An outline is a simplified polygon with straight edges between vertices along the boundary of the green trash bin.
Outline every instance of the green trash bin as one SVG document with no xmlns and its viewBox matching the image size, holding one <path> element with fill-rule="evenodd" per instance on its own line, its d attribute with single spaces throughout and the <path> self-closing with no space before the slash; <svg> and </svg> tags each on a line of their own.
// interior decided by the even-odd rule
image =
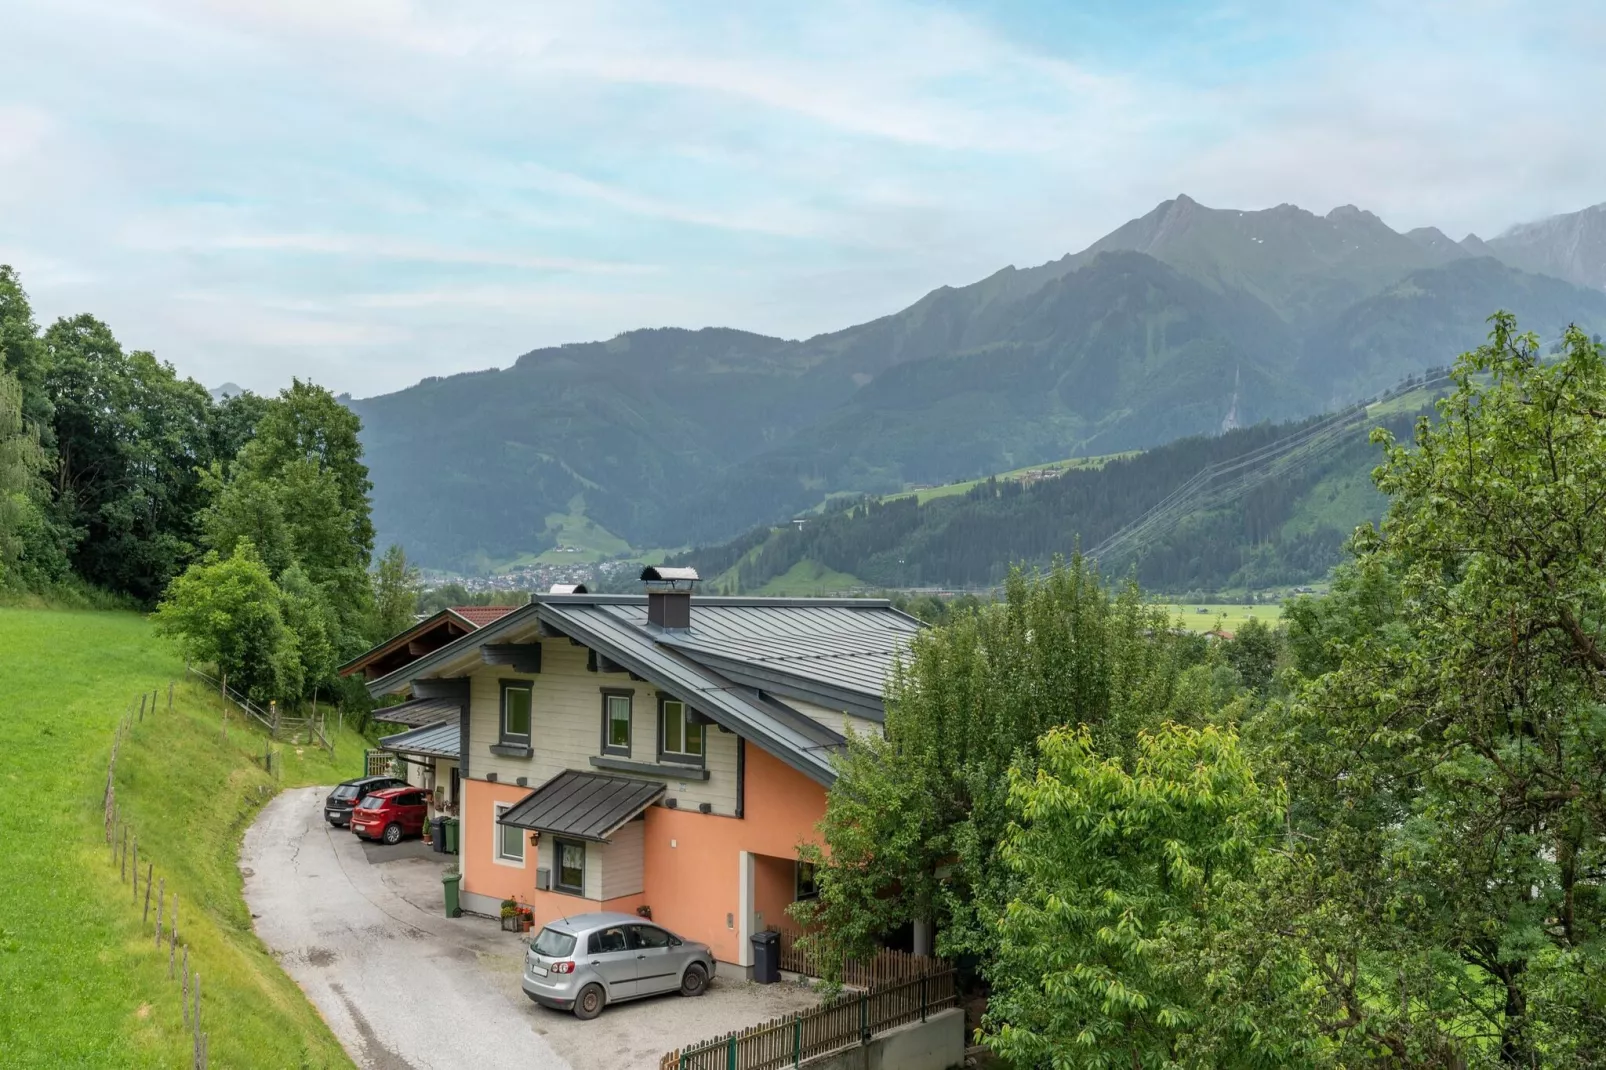
<svg viewBox="0 0 1606 1070">
<path fill-rule="evenodd" d="M 454 869 L 443 874 L 442 879 L 445 903 L 445 916 L 449 918 L 458 917 L 461 913 L 459 902 L 459 883 L 462 875 Z"/>
<path fill-rule="evenodd" d="M 459 820 L 455 817 L 445 819 L 445 849 L 447 853 L 457 854 L 459 841 Z"/>
</svg>

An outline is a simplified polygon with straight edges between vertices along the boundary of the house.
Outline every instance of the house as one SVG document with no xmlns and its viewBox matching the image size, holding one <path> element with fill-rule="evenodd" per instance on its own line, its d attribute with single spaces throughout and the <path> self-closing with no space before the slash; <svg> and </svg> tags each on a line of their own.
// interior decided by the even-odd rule
<svg viewBox="0 0 1606 1070">
<path fill-rule="evenodd" d="M 463 907 L 492 915 L 507 898 L 530 904 L 537 923 L 598 909 L 640 912 L 691 938 L 706 941 L 723 962 L 751 965 L 751 937 L 812 889 L 797 848 L 814 839 L 845 732 L 881 732 L 886 673 L 921 625 L 884 601 L 864 599 L 778 599 L 694 596 L 695 571 L 648 567 L 645 595 L 550 593 L 367 684 L 374 696 L 408 693 L 413 702 L 451 702 L 459 712 Z"/>
<path fill-rule="evenodd" d="M 434 806 L 453 813 L 460 800 L 458 765 L 458 708 L 450 701 L 416 699 L 375 712 L 375 719 L 408 727 L 409 731 L 380 738 L 380 748 L 396 755 L 403 762 L 408 783 L 430 790 Z M 514 611 L 517 606 L 465 606 L 446 608 L 426 618 L 340 667 L 339 673 L 345 677 L 361 673 L 367 681 L 386 676 Z"/>
</svg>

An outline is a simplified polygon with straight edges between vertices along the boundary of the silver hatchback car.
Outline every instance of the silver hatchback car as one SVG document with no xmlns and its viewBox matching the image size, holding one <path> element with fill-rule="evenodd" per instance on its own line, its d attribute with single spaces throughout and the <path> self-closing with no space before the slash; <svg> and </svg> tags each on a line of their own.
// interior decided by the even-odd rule
<svg viewBox="0 0 1606 1070">
<path fill-rule="evenodd" d="M 675 991 L 688 996 L 702 995 L 715 973 L 715 961 L 707 944 L 686 940 L 637 916 L 610 911 L 572 916 L 545 926 L 530 944 L 524 967 L 522 988 L 532 1001 L 551 1008 L 572 1011 L 579 1019 L 593 1019 L 610 1003 Z"/>
</svg>

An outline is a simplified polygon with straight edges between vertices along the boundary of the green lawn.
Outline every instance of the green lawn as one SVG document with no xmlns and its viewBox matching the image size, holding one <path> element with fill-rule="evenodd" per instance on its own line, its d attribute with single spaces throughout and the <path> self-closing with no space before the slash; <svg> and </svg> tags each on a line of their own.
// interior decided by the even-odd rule
<svg viewBox="0 0 1606 1070">
<path fill-rule="evenodd" d="M 237 857 L 243 831 L 277 785 L 257 764 L 264 738 L 229 716 L 226 743 L 217 699 L 197 686 L 178 686 L 174 711 L 166 710 L 166 683 L 183 675 L 182 661 L 133 613 L 0 608 L 0 777 L 7 789 L 0 825 L 8 872 L 0 900 L 0 1060 L 7 1067 L 175 1067 L 188 1065 L 191 1049 L 177 985 L 167 979 L 167 964 L 102 839 L 101 804 L 113 728 L 141 691 L 161 688 L 161 707 L 135 726 L 122 748 L 117 780 L 120 809 L 140 838 L 140 854 L 181 898 L 180 930 L 203 981 L 203 1007 L 213 1067 L 348 1067 L 352 1065 L 318 1014 L 255 937 L 241 896 Z M 349 730 L 336 740 L 337 761 L 318 748 L 285 749 L 280 784 L 331 783 L 359 771 L 364 743 Z"/>
<path fill-rule="evenodd" d="M 1258 619 L 1269 626 L 1276 627 L 1281 620 L 1282 608 L 1281 604 L 1258 604 L 1253 606 L 1238 604 L 1214 604 L 1202 605 L 1180 604 L 1162 604 L 1163 608 L 1190 631 L 1203 632 L 1220 627 L 1228 631 L 1234 631 L 1252 618 Z"/>
<path fill-rule="evenodd" d="M 865 585 L 855 576 L 833 570 L 819 563 L 806 559 L 795 564 L 784 574 L 774 577 L 751 594 L 776 597 L 801 597 L 819 595 L 842 594 Z"/>
<path fill-rule="evenodd" d="M 1027 466 L 1006 472 L 999 473 L 992 477 L 1000 481 L 1019 480 L 1028 472 L 1046 469 L 1076 470 L 1101 468 L 1111 460 L 1134 456 L 1142 451 L 1127 451 L 1113 454 L 1068 459 Z M 890 501 L 913 496 L 922 504 L 934 499 L 964 494 L 985 480 L 977 479 L 932 487 L 915 489 L 884 496 L 882 500 Z"/>
</svg>

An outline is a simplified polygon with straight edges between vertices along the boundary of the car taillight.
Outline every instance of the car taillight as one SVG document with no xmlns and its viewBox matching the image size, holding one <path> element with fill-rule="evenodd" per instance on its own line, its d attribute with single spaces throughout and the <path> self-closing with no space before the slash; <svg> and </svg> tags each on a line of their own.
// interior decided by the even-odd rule
<svg viewBox="0 0 1606 1070">
<path fill-rule="evenodd" d="M 572 961 L 562 961 L 552 964 L 551 969 L 552 973 L 566 974 L 573 973 L 575 968 L 575 963 Z"/>
</svg>

